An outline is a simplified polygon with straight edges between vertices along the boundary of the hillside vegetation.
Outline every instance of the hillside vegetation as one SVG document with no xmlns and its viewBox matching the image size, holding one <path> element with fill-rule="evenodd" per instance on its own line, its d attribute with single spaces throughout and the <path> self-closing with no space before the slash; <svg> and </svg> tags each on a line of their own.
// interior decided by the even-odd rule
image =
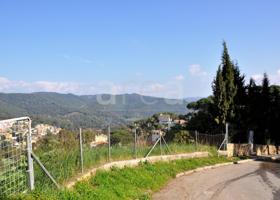
<svg viewBox="0 0 280 200">
<path fill-rule="evenodd" d="M 136 94 L 112 95 L 114 96 L 102 95 L 102 99 L 106 101 L 113 98 L 112 104 L 106 105 L 100 104 L 98 101 L 97 95 L 87 95 L 79 96 L 71 94 L 65 94 L 41 92 L 42 93 L 32 93 L 28 94 L 16 93 L 10 94 L 0 93 L 0 119 L 4 119 L 28 115 L 32 117 L 35 123 L 47 123 L 59 126 L 65 128 L 73 128 L 78 126 L 100 128 L 109 123 L 110 122 L 114 125 L 123 125 L 130 121 L 146 117 L 159 112 L 173 112 L 178 114 L 182 114 L 187 112 L 186 108 L 187 100 L 182 101 L 153 97 L 143 96 Z"/>
</svg>

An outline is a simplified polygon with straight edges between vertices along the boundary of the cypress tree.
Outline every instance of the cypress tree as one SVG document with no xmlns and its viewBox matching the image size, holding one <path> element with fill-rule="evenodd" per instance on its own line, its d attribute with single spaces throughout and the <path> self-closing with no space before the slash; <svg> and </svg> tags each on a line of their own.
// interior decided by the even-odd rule
<svg viewBox="0 0 280 200">
<path fill-rule="evenodd" d="M 216 77 L 213 84 L 213 89 L 214 99 L 217 111 L 217 122 L 220 124 L 225 124 L 226 121 L 231 121 L 234 115 L 234 99 L 236 95 L 237 89 L 235 82 L 234 71 L 234 65 L 230 58 L 228 51 L 227 46 L 225 42 L 223 42 L 222 62 L 218 69 Z"/>
<path fill-rule="evenodd" d="M 243 107 L 243 109 L 246 103 L 246 94 L 245 79 L 245 75 L 241 73 L 237 63 L 235 63 L 234 66 L 233 71 L 234 69 L 234 80 L 236 87 L 236 94 L 234 100 L 234 102 L 236 106 L 236 111 L 234 112 L 238 112 L 239 109 Z"/>
<path fill-rule="evenodd" d="M 225 88 L 225 100 L 224 98 L 226 109 L 225 108 L 226 116 L 226 120 L 230 121 L 233 118 L 234 114 L 234 100 L 237 90 L 235 83 L 234 76 L 234 65 L 231 60 L 228 51 L 227 46 L 225 42 L 223 42 L 223 46 L 224 50 L 223 49 L 222 64 L 222 72 Z"/>
<path fill-rule="evenodd" d="M 247 105 L 247 110 L 246 114 L 247 120 L 246 120 L 248 124 L 247 126 L 248 130 L 253 130 L 255 134 L 254 135 L 254 142 L 258 144 L 262 144 L 263 142 L 263 131 L 260 131 L 260 125 L 262 122 L 262 114 L 261 107 L 262 109 L 261 98 L 261 87 L 256 85 L 256 82 L 251 78 L 248 86 Z"/>
<path fill-rule="evenodd" d="M 234 65 L 234 80 L 236 87 L 236 94 L 234 98 L 234 117 L 232 121 L 234 123 L 235 127 L 235 134 L 231 137 L 234 137 L 232 139 L 237 142 L 243 142 L 247 141 L 247 135 L 245 134 L 247 131 L 247 126 L 245 113 L 246 111 L 245 105 L 246 107 L 246 94 L 245 79 L 245 75 L 240 72 L 237 62 Z"/>
<path fill-rule="evenodd" d="M 270 98 L 270 91 L 269 80 L 267 74 L 265 73 L 262 81 L 261 94 L 261 100 L 260 104 L 261 104 L 260 110 L 261 110 L 260 116 L 261 116 L 259 125 L 262 132 L 262 136 L 265 143 L 268 143 L 268 139 L 269 141 L 271 137 L 269 131 L 269 127 L 270 117 L 271 117 L 269 112 L 270 112 L 271 105 Z"/>
<path fill-rule="evenodd" d="M 271 117 L 269 118 L 271 118 L 269 126 L 270 127 L 271 137 L 272 140 L 278 148 L 279 150 L 280 140 L 280 135 L 279 131 L 280 125 L 279 127 L 280 115 L 280 87 L 278 86 L 272 86 L 271 89 L 272 97 L 270 113 Z"/>
<path fill-rule="evenodd" d="M 261 91 L 263 103 L 265 103 L 265 106 L 269 106 L 270 98 L 270 93 L 269 80 L 267 75 L 265 72 L 262 82 L 262 87 Z"/>
<path fill-rule="evenodd" d="M 225 124 L 226 119 L 225 104 L 224 98 L 225 100 L 225 87 L 222 74 L 221 68 L 220 65 L 217 71 L 217 74 L 214 81 L 212 86 L 214 98 L 214 103 L 216 107 L 216 114 L 217 116 L 215 120 L 218 124 Z"/>
</svg>

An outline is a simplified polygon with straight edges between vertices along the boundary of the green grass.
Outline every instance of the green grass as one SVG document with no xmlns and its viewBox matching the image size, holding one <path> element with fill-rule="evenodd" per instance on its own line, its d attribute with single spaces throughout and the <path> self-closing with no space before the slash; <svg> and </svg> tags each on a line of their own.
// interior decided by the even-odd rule
<svg viewBox="0 0 280 200">
<path fill-rule="evenodd" d="M 62 184 L 66 182 L 70 179 L 77 175 L 81 171 L 80 160 L 80 153 L 78 147 L 71 148 L 73 149 L 57 148 L 50 150 L 52 151 L 38 150 L 35 152 L 39 157 L 42 162 L 45 166 L 59 183 Z M 104 163 L 108 162 L 108 151 L 107 147 L 91 148 L 85 145 L 84 148 L 84 166 L 86 170 L 95 167 L 99 166 Z M 201 145 L 197 146 L 190 144 L 169 144 L 170 152 L 164 149 L 164 154 L 170 154 L 187 153 L 197 151 L 209 151 L 215 153 L 215 148 Z M 127 146 L 113 146 L 111 150 L 111 161 L 133 159 L 134 157 L 133 145 L 129 145 Z M 35 167 L 35 179 L 36 187 L 39 188 L 46 189 L 46 187 L 53 187 L 53 185 L 50 181 L 39 168 L 36 164 Z M 141 147 L 137 147 L 137 157 L 140 158 L 145 156 L 151 147 L 149 146 L 143 146 Z M 154 150 L 151 155 L 160 155 L 160 149 L 158 145 Z"/>
<path fill-rule="evenodd" d="M 147 163 L 149 162 L 142 163 L 138 166 L 134 168 L 126 168 L 120 169 L 114 168 L 109 171 L 98 171 L 96 175 L 85 181 L 77 183 L 73 189 L 69 190 L 55 190 L 47 189 L 43 191 L 35 191 L 30 194 L 24 194 L 8 198 L 11 200 L 33 200 L 37 199 L 48 200 L 87 200 L 94 199 L 101 200 L 108 199 L 112 200 L 144 199 L 150 199 L 153 192 L 158 191 L 179 173 L 185 171 L 204 166 L 208 166 L 214 164 L 233 161 L 223 157 L 212 156 L 214 157 L 191 159 L 187 159 L 168 162 L 160 162 L 153 164 Z"/>
</svg>

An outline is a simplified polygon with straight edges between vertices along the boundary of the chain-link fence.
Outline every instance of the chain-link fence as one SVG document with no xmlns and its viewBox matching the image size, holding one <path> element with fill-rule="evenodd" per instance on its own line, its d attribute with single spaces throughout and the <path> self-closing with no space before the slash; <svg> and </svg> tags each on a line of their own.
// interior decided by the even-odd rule
<svg viewBox="0 0 280 200">
<path fill-rule="evenodd" d="M 138 129 L 125 127 L 117 128 L 110 128 L 108 126 L 101 129 L 91 129 L 61 130 L 57 135 L 50 133 L 46 135 L 34 144 L 34 152 L 40 159 L 56 180 L 60 183 L 64 183 L 79 175 L 79 173 L 85 172 L 90 169 L 112 161 L 125 160 L 146 157 L 149 152 L 149 156 L 182 153 L 192 152 L 197 150 L 194 144 L 168 144 L 168 148 L 164 139 L 159 140 L 160 134 L 155 131 L 151 131 L 143 133 Z M 37 166 L 35 166 L 35 187 L 45 189 L 45 186 L 52 186 L 53 184 Z M 153 151 L 150 151 L 154 145 Z"/>
<path fill-rule="evenodd" d="M 221 145 L 225 138 L 225 134 L 206 134 L 200 133 L 196 131 L 191 131 L 193 132 L 190 132 L 191 137 L 193 138 L 196 144 L 205 145 L 214 146 L 219 147 Z"/>
</svg>

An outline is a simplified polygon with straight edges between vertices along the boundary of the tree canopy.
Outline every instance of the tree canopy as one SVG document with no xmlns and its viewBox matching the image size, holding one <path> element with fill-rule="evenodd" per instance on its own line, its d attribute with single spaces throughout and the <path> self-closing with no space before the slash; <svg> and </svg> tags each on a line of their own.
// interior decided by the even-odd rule
<svg viewBox="0 0 280 200">
<path fill-rule="evenodd" d="M 233 62 L 230 57 L 226 43 L 224 41 L 223 46 L 222 60 L 218 68 L 215 78 L 212 84 L 213 96 L 193 102 L 187 105 L 188 108 L 193 110 L 193 112 L 189 114 L 189 120 L 188 129 L 201 131 L 207 133 L 214 133 L 218 132 L 222 133 L 226 122 L 230 122 L 230 137 L 235 142 L 247 142 L 247 136 L 249 131 L 252 130 L 255 132 L 255 142 L 261 144 L 280 144 L 280 132 L 278 131 L 280 127 L 280 86 L 270 85 L 269 76 L 265 73 L 261 85 L 256 84 L 255 80 L 251 79 L 247 85 L 245 83 L 245 75 L 242 74 L 238 66 L 238 64 Z"/>
</svg>

